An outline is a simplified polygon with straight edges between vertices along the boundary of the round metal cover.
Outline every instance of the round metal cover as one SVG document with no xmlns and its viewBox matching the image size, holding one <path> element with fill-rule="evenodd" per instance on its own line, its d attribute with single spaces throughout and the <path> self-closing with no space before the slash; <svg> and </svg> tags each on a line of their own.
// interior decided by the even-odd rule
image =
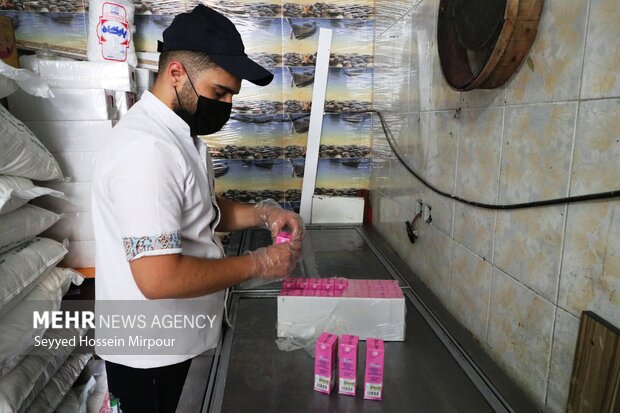
<svg viewBox="0 0 620 413">
<path fill-rule="evenodd" d="M 526 56 L 536 36 L 538 24 L 543 5 L 543 0 L 440 0 L 437 27 L 437 35 L 438 51 L 443 75 L 450 86 L 455 90 L 464 91 L 475 89 L 491 89 L 503 85 L 515 72 Z"/>
</svg>

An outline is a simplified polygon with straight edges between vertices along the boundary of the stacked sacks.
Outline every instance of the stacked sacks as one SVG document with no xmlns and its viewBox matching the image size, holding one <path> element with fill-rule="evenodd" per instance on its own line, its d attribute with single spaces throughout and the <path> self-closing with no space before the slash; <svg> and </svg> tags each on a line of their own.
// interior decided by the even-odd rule
<svg viewBox="0 0 620 413">
<path fill-rule="evenodd" d="M 0 106 L 0 411 L 25 411 L 37 398 L 40 391 L 44 390 L 54 375 L 67 361 L 71 349 L 65 348 L 46 353 L 34 346 L 36 335 L 58 338 L 69 338 L 76 335 L 79 331 L 33 329 L 33 311 L 50 311 L 59 309 L 62 298 L 72 282 L 78 285 L 82 280 L 81 276 L 72 270 L 56 266 L 68 254 L 65 246 L 57 241 L 37 236 L 59 220 L 63 216 L 27 203 L 39 197 L 51 195 L 60 199 L 64 195 L 57 190 L 36 186 L 31 180 L 46 181 L 59 180 L 63 177 L 58 163 L 25 125 L 13 117 L 4 107 Z"/>
<path fill-rule="evenodd" d="M 71 354 L 73 346 L 61 346 L 57 348 L 39 347 L 35 346 L 35 337 L 42 337 L 46 339 L 69 339 L 80 336 L 83 332 L 76 329 L 33 329 L 33 311 L 53 311 L 59 309 L 62 297 L 66 292 L 72 282 L 78 284 L 83 280 L 78 273 L 70 269 L 56 267 L 48 271 L 41 281 L 6 314 L 0 320 L 0 354 L 2 374 L 0 378 L 0 411 L 15 412 L 36 411 L 28 407 L 38 399 L 41 393 L 64 365 L 75 366 L 76 357 L 82 362 L 91 358 L 90 354 Z M 71 379 L 63 387 L 66 393 L 73 383 Z"/>
<path fill-rule="evenodd" d="M 35 237 L 56 223 L 63 216 L 41 208 L 26 203 L 31 200 L 43 195 L 52 195 L 56 197 L 63 197 L 62 193 L 56 190 L 35 186 L 30 179 L 35 179 L 43 181 L 63 178 L 60 167 L 54 158 L 25 126 L 11 115 L 4 107 L 0 106 L 0 172 L 0 253 L 6 252 Z"/>
<path fill-rule="evenodd" d="M 73 387 L 66 395 L 55 411 L 57 413 L 81 413 L 94 412 L 98 413 L 110 410 L 110 404 L 106 370 L 104 361 L 100 359 L 98 360 L 90 360 L 82 373 L 78 378 Z"/>
</svg>

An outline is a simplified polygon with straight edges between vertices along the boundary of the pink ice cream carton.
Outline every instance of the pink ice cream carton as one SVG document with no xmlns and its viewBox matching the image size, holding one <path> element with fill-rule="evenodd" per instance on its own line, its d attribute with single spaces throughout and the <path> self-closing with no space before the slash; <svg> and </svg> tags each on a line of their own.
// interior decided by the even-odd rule
<svg viewBox="0 0 620 413">
<path fill-rule="evenodd" d="M 355 396 L 356 392 L 357 364 L 358 354 L 358 347 L 359 337 L 351 335 L 344 335 L 340 337 L 339 346 L 339 393 L 342 394 Z"/>
<path fill-rule="evenodd" d="M 319 278 L 311 278 L 309 279 L 308 280 L 308 288 L 312 290 L 321 290 L 321 284 L 322 286 L 321 279 Z"/>
<path fill-rule="evenodd" d="M 304 278 L 300 277 L 296 279 L 296 283 L 295 288 L 298 289 L 304 290 L 308 288 L 309 284 L 309 282 L 307 278 Z"/>
<path fill-rule="evenodd" d="M 335 284 L 334 279 L 321 279 L 321 289 L 325 291 L 334 291 L 335 287 Z"/>
<path fill-rule="evenodd" d="M 288 290 L 295 289 L 296 284 L 296 280 L 293 278 L 290 277 L 283 280 L 282 289 Z"/>
<path fill-rule="evenodd" d="M 336 379 L 336 356 L 338 344 L 338 336 L 325 332 L 320 335 L 316 343 L 315 364 L 314 390 L 320 392 L 327 394 L 330 394 L 334 386 Z"/>
<path fill-rule="evenodd" d="M 288 232 L 282 231 L 284 232 L 280 232 L 276 237 L 275 244 L 280 244 L 288 242 L 290 242 L 293 238 L 292 234 Z"/>
<path fill-rule="evenodd" d="M 382 396 L 384 364 L 384 344 L 383 340 L 371 338 L 367 338 L 366 343 L 366 362 L 365 377 L 364 398 L 372 400 L 381 400 Z"/>
</svg>

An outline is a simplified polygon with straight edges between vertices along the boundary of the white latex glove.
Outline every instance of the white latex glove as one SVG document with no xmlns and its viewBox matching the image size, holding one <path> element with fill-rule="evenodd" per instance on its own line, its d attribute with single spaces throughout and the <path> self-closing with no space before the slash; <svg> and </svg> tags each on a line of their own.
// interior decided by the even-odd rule
<svg viewBox="0 0 620 413">
<path fill-rule="evenodd" d="M 301 253 L 301 244 L 299 240 L 289 242 L 260 248 L 254 251 L 248 253 L 252 259 L 252 268 L 251 272 L 253 277 L 269 281 L 270 282 L 280 280 L 289 276 L 292 272 Z"/>
<path fill-rule="evenodd" d="M 294 240 L 302 240 L 305 234 L 305 227 L 303 221 L 299 215 L 293 212 L 284 209 L 277 203 L 273 200 L 269 199 L 258 202 L 255 206 L 258 216 L 265 227 L 270 230 L 273 240 L 281 232 L 284 227 L 288 227 Z"/>
</svg>

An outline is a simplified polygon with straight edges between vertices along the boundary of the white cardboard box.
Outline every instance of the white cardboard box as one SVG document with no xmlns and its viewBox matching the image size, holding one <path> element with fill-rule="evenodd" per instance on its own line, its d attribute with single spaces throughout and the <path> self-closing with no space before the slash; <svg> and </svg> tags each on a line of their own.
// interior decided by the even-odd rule
<svg viewBox="0 0 620 413">
<path fill-rule="evenodd" d="M 25 61 L 27 68 L 39 74 L 51 88 L 72 89 L 106 89 L 114 91 L 123 91 L 136 93 L 137 89 L 136 75 L 133 67 L 126 63 L 112 62 L 97 62 L 66 60 L 44 60 L 36 58 Z"/>
<path fill-rule="evenodd" d="M 52 189 L 60 191 L 65 194 L 65 199 L 49 196 L 40 197 L 32 201 L 33 204 L 57 213 L 68 212 L 87 212 L 92 210 L 91 203 L 91 196 L 92 182 L 52 182 L 45 185 Z"/>
<path fill-rule="evenodd" d="M 101 89 L 51 89 L 55 97 L 46 99 L 29 95 L 20 89 L 8 97 L 9 109 L 14 116 L 23 121 L 66 120 L 80 121 L 91 120 L 108 120 L 117 119 L 117 112 L 115 104 L 114 92 Z"/>
<path fill-rule="evenodd" d="M 74 268 L 90 268 L 95 266 L 95 240 L 89 240 L 87 241 L 70 241 L 67 248 L 69 252 L 68 253 L 60 264 L 62 266 Z"/>
<path fill-rule="evenodd" d="M 90 137 L 99 139 L 103 139 L 109 136 L 110 131 L 117 121 L 114 120 L 101 120 L 97 121 L 28 121 L 23 123 L 40 139 L 44 139 L 49 140 L 53 139 L 74 138 L 81 138 Z"/>
<path fill-rule="evenodd" d="M 116 121 L 105 120 L 103 121 L 28 121 L 23 123 L 36 135 L 44 146 L 51 152 L 91 152 L 100 150 L 100 146 L 109 135 Z"/>
<path fill-rule="evenodd" d="M 156 72 L 146 68 L 136 68 L 135 70 L 136 78 L 136 82 L 138 89 L 150 89 L 153 85 L 155 81 L 156 76 Z"/>
<path fill-rule="evenodd" d="M 361 340 L 372 337 L 388 341 L 405 341 L 405 322 L 406 306 L 404 298 L 365 298 L 343 297 L 289 296 L 277 296 L 277 337 L 284 337 L 309 338 L 321 332 L 328 328 L 343 329 L 349 334 L 359 336 Z"/>
<path fill-rule="evenodd" d="M 91 212 L 67 212 L 63 218 L 47 230 L 42 233 L 41 236 L 54 239 L 55 240 L 61 242 L 66 239 L 70 241 L 86 241 L 94 239 L 94 234 L 92 222 L 92 216 Z"/>
<path fill-rule="evenodd" d="M 64 176 L 68 178 L 72 182 L 87 182 L 92 180 L 92 176 L 98 152 L 54 152 L 53 155 L 55 157 L 59 164 Z"/>
<path fill-rule="evenodd" d="M 357 223 L 359 224 L 363 222 L 364 208 L 365 203 L 364 198 L 358 197 L 340 197 L 334 196 L 314 195 L 312 199 L 312 209 L 311 218 L 313 224 L 326 223 L 343 223 L 352 224 Z"/>
<path fill-rule="evenodd" d="M 122 118 L 133 105 L 137 101 L 137 97 L 135 93 L 125 92 L 115 92 L 115 102 L 118 115 L 119 119 Z"/>
</svg>

